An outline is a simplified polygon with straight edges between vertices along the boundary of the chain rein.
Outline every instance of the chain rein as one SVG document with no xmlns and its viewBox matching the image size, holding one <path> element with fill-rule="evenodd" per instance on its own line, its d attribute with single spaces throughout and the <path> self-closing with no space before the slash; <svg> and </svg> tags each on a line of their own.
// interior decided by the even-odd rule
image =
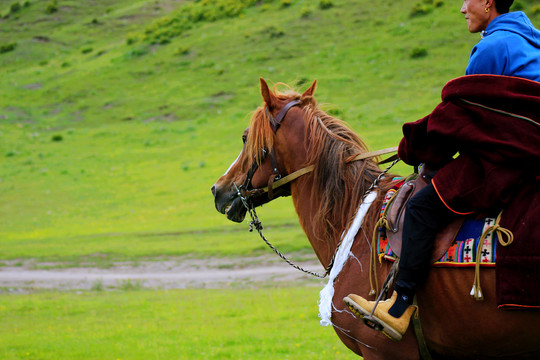
<svg viewBox="0 0 540 360">
<path fill-rule="evenodd" d="M 258 217 L 252 202 L 249 200 L 249 195 L 241 191 L 246 189 L 243 185 L 238 186 L 233 182 L 238 196 L 249 213 L 252 220 L 249 223 L 249 231 L 252 232 L 254 227 L 256 229 L 262 239 L 267 245 L 271 249 L 282 259 L 288 264 L 294 268 L 300 271 L 318 278 L 324 278 L 328 276 L 334 264 L 337 253 L 341 245 L 341 240 L 337 245 L 329 265 L 325 269 L 324 274 L 317 273 L 303 268 L 291 261 L 267 240 L 262 232 L 263 228 L 262 224 Z M 363 195 L 362 202 L 370 192 L 375 189 L 380 181 L 384 176 L 400 159 L 397 158 L 383 171 L 377 177 Z"/>
</svg>

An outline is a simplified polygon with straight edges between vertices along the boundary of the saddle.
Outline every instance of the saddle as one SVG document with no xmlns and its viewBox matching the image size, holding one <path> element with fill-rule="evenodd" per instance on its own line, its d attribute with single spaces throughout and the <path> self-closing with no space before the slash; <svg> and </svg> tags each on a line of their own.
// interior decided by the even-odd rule
<svg viewBox="0 0 540 360">
<path fill-rule="evenodd" d="M 497 217 L 476 218 L 458 217 L 437 234 L 430 259 L 433 266 L 475 266 L 475 275 L 471 295 L 477 300 L 483 300 L 480 285 L 480 266 L 496 267 L 497 304 L 501 309 L 540 309 L 540 287 L 538 287 L 540 263 L 540 245 L 533 239 L 538 239 L 538 232 L 535 226 L 540 221 L 539 216 L 540 193 L 535 183 L 521 190 L 513 201 L 507 206 L 504 212 L 508 216 L 503 218 L 501 211 Z M 384 251 L 390 249 L 388 260 L 396 261 L 382 288 L 384 288 L 393 283 L 402 247 L 402 233 L 406 204 L 413 196 L 430 182 L 433 174 L 422 173 L 409 176 L 404 181 L 400 188 L 392 194 L 388 192 L 378 225 L 382 228 L 387 246 L 381 241 L 380 245 L 376 243 L 376 236 L 381 233 L 376 227 L 373 238 L 372 251 L 380 250 L 379 259 L 386 256 Z M 468 244 L 471 247 L 474 255 L 467 259 Z M 521 238 L 521 241 L 514 242 L 514 238 Z M 377 254 L 373 252 L 372 259 L 376 258 Z"/>
<path fill-rule="evenodd" d="M 432 176 L 426 172 L 422 171 L 418 174 L 414 174 L 408 177 L 403 184 L 390 200 L 382 217 L 386 216 L 386 235 L 393 253 L 399 256 L 401 255 L 402 241 L 402 233 L 406 204 L 414 195 L 428 184 Z M 431 258 L 431 264 L 440 259 L 448 250 L 455 238 L 464 222 L 464 217 L 459 217 L 448 225 L 438 233 L 435 240 Z"/>
</svg>

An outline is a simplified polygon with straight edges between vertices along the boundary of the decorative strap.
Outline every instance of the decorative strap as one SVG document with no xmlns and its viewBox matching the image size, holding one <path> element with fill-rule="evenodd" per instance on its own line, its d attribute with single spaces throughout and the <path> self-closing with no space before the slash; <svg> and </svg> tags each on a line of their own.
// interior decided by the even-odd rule
<svg viewBox="0 0 540 360">
<path fill-rule="evenodd" d="M 370 296 L 378 294 L 378 282 L 376 266 L 377 266 L 377 252 L 378 254 L 377 247 L 377 231 L 379 227 L 388 227 L 388 224 L 386 216 L 382 216 L 375 225 L 372 238 L 370 259 L 369 274 L 370 286 L 370 290 L 369 294 Z"/>
<path fill-rule="evenodd" d="M 470 294 L 475 300 L 480 301 L 484 299 L 481 289 L 480 282 L 480 267 L 481 259 L 482 245 L 484 241 L 490 233 L 496 233 L 499 243 L 503 246 L 507 246 L 511 244 L 514 240 L 513 233 L 509 230 L 504 228 L 499 225 L 500 220 L 502 215 L 502 210 L 498 216 L 494 224 L 494 225 L 488 227 L 481 236 L 478 243 L 476 255 L 475 276 L 472 288 Z M 506 241 L 503 239 L 503 234 L 507 239 Z"/>
<path fill-rule="evenodd" d="M 387 213 L 390 208 L 390 205 L 397 195 L 399 191 L 396 191 L 392 196 L 376 224 L 373 229 L 372 242 L 371 246 L 370 267 L 369 271 L 370 285 L 370 290 L 369 295 L 374 295 L 378 293 L 378 283 L 376 267 L 377 253 L 378 255 L 377 241 L 379 228 L 391 229 L 388 222 L 388 215 Z M 379 256 L 379 263 L 382 263 L 382 258 L 385 254 L 380 254 L 383 256 Z M 374 288 L 373 283 L 376 283 Z"/>
</svg>

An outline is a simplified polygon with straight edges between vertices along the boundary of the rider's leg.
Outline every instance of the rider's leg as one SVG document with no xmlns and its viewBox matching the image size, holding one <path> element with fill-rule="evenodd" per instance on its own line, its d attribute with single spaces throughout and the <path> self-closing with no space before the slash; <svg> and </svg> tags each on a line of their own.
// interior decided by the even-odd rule
<svg viewBox="0 0 540 360">
<path fill-rule="evenodd" d="M 430 259 L 436 234 L 441 229 L 457 216 L 449 210 L 440 199 L 431 183 L 418 192 L 408 203 L 404 221 L 403 238 L 398 275 L 394 293 L 391 298 L 378 304 L 374 312 L 374 317 L 378 319 L 383 332 L 393 339 L 399 341 L 409 326 L 410 319 L 416 308 L 412 306 L 414 295 L 417 289 L 425 280 L 430 264 Z M 350 294 L 343 300 L 354 313 L 362 317 L 371 314 L 376 302 L 367 300 L 359 295 Z"/>
<path fill-rule="evenodd" d="M 431 183 L 418 192 L 408 203 L 403 226 L 403 240 L 400 258 L 399 270 L 395 287 L 398 296 L 394 304 L 388 312 L 395 317 L 400 317 L 403 313 L 412 303 L 417 288 L 425 281 L 430 265 L 430 259 L 436 233 L 450 223 L 457 215 L 446 207 L 437 194 Z"/>
</svg>

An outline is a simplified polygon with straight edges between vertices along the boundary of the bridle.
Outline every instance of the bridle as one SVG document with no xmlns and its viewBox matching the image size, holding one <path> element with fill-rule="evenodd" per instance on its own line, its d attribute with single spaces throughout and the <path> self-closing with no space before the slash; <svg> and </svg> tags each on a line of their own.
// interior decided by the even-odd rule
<svg viewBox="0 0 540 360">
<path fill-rule="evenodd" d="M 261 149 L 264 156 L 269 154 L 272 166 L 272 174 L 269 179 L 267 187 L 248 190 L 254 175 L 264 158 L 259 161 L 255 161 L 247 173 L 243 184 L 239 186 L 233 182 L 235 188 L 238 196 L 249 213 L 252 220 L 249 224 L 249 231 L 252 232 L 254 227 L 258 232 L 263 241 L 279 256 L 291 266 L 305 273 L 321 278 L 328 276 L 333 266 L 336 255 L 341 243 L 338 244 L 331 260 L 326 268 L 324 274 L 317 273 L 304 269 L 290 261 L 265 238 L 262 232 L 263 227 L 256 213 L 252 198 L 268 193 L 269 200 L 273 200 L 273 189 L 280 187 L 314 170 L 314 166 L 311 165 L 296 171 L 284 177 L 283 178 L 279 172 L 276 159 L 273 149 L 269 152 L 265 149 Z M 283 107 L 275 118 L 271 114 L 266 106 L 265 111 L 270 121 L 274 133 L 276 133 L 288 112 L 292 107 L 300 105 L 300 100 L 293 100 Z M 374 189 L 382 178 L 400 159 L 395 155 L 378 163 L 380 164 L 392 162 L 374 181 L 364 195 L 363 199 Z M 357 155 L 352 161 L 356 161 L 373 157 L 397 151 L 397 147 L 394 147 Z"/>
<path fill-rule="evenodd" d="M 249 199 L 255 197 L 268 193 L 268 199 L 271 200 L 274 198 L 273 190 L 287 184 L 300 177 L 313 171 L 315 167 L 312 165 L 305 167 L 283 177 L 279 171 L 275 154 L 273 148 L 270 152 L 266 149 L 261 149 L 264 157 L 259 161 L 255 161 L 247 173 L 243 184 L 239 186 L 233 183 L 243 198 Z M 253 177 L 258 168 L 259 164 L 263 162 L 265 156 L 269 155 L 272 166 L 272 175 L 270 175 L 267 186 L 262 188 L 249 189 Z M 299 100 L 293 100 L 283 107 L 275 118 L 271 114 L 266 106 L 265 111 L 270 121 L 272 129 L 276 133 L 288 112 L 292 107 L 301 105 Z M 367 159 L 397 151 L 397 147 L 394 147 L 360 154 L 351 160 L 351 162 Z M 399 158 L 395 155 L 378 163 L 379 165 L 391 162 Z"/>
<path fill-rule="evenodd" d="M 267 192 L 269 200 L 273 199 L 274 182 L 283 178 L 279 171 L 274 150 L 269 151 L 266 149 L 262 149 L 263 158 L 258 161 L 254 161 L 251 168 L 247 172 L 244 182 L 241 186 L 234 185 L 242 195 L 242 197 L 249 198 L 259 196 Z M 263 161 L 267 154 L 270 158 L 272 169 L 272 173 L 269 178 L 267 187 L 263 188 L 247 190 L 251 184 L 252 179 L 259 166 Z M 269 119 L 273 131 L 276 133 L 288 112 L 292 107 L 300 105 L 300 100 L 293 100 L 286 104 L 280 111 L 274 119 L 267 107 L 265 109 L 266 114 Z M 284 183 L 280 183 L 278 187 L 284 185 Z"/>
</svg>

